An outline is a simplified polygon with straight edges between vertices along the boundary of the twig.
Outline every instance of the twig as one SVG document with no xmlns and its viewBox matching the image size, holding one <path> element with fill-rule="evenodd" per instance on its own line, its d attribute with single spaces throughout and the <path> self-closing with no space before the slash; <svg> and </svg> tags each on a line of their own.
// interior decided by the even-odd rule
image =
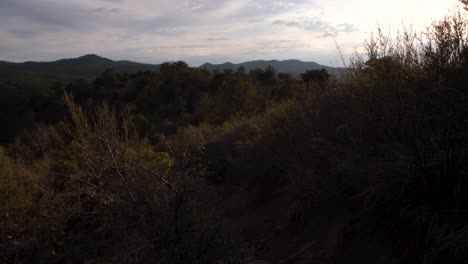
<svg viewBox="0 0 468 264">
<path fill-rule="evenodd" d="M 296 259 L 304 253 L 304 251 L 305 251 L 315 243 L 315 241 L 312 241 L 308 243 L 296 253 L 287 258 L 284 262 L 283 260 L 282 263 L 289 263 Z"/>
<path fill-rule="evenodd" d="M 182 196 L 183 196 L 176 188 L 163 177 L 157 172 L 152 169 L 140 164 L 135 163 L 124 159 L 124 161 L 131 165 L 141 168 L 151 173 L 157 177 L 166 185 L 176 194 L 181 197 Z"/>
</svg>

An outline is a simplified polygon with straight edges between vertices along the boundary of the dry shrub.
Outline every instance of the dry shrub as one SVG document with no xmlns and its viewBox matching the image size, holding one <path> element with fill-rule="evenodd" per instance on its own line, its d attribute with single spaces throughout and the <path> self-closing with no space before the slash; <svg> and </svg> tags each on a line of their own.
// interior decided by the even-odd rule
<svg viewBox="0 0 468 264">
<path fill-rule="evenodd" d="M 194 190 L 202 191 L 201 186 L 180 167 L 167 152 L 157 152 L 145 139 L 141 139 L 127 112 L 118 116 L 107 104 L 101 104 L 88 114 L 73 102 L 72 96 L 66 95 L 65 102 L 69 111 L 69 121 L 64 124 L 58 136 L 54 129 L 39 129 L 36 137 L 45 140 L 37 146 L 41 157 L 22 169 L 20 161 L 13 161 L 2 153 L 0 162 L 6 169 L 2 171 L 1 185 L 6 215 L 1 218 L 9 227 L 5 230 L 7 239 L 0 240 L 4 253 L 1 258 L 8 262 L 24 262 L 44 261 L 48 263 L 67 262 L 71 260 L 81 262 L 91 261 L 121 263 L 139 263 L 151 261 L 162 263 L 193 263 L 206 261 L 214 243 L 213 227 L 209 223 L 209 215 L 192 195 Z M 19 245 L 13 233 L 24 232 L 23 238 L 34 240 L 35 244 Z M 48 232 L 43 232 L 41 226 L 48 226 Z M 26 253 L 25 249 L 32 250 Z"/>
<path fill-rule="evenodd" d="M 468 30 L 466 17 L 458 12 L 435 22 L 423 34 L 416 34 L 409 28 L 394 38 L 380 30 L 365 43 L 365 55 L 356 55 L 351 62 L 349 72 L 338 88 L 321 100 L 319 120 L 322 135 L 354 147 L 356 162 L 348 168 L 338 184 L 324 184 L 332 188 L 315 198 L 325 202 L 324 208 L 328 208 L 326 201 L 339 201 L 337 211 L 358 208 L 355 213 L 348 212 L 349 220 L 345 231 L 355 235 L 367 244 L 376 239 L 390 248 L 406 262 L 441 263 L 448 260 L 461 261 L 466 255 L 464 244 L 468 243 L 466 232 L 466 217 L 464 205 L 468 201 L 466 152 L 468 143 L 466 117 L 468 113 L 466 87 L 466 53 L 468 49 Z M 336 194 L 333 199 L 326 192 Z M 349 239 L 348 245 L 357 242 Z M 388 240 L 397 241 L 392 245 Z M 344 217 L 338 213 L 337 218 Z"/>
</svg>

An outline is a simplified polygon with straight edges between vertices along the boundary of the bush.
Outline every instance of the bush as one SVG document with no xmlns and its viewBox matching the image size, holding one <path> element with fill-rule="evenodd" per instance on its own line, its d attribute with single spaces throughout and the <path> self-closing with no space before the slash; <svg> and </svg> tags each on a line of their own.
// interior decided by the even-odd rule
<svg viewBox="0 0 468 264">
<path fill-rule="evenodd" d="M 27 171 L 14 169 L 15 163 L 2 153 L 0 161 L 4 168 L 0 184 L 6 215 L 2 219 L 7 228 L 2 229 L 2 251 L 10 250 L 1 256 L 6 262 L 17 261 L 57 263 L 71 260 L 80 262 L 93 261 L 104 262 L 135 263 L 146 262 L 151 259 L 166 263 L 190 263 L 207 261 L 206 251 L 213 245 L 212 227 L 208 226 L 209 221 L 196 213 L 204 210 L 198 206 L 195 196 L 189 199 L 184 192 L 197 190 L 196 183 L 185 171 L 180 170 L 168 153 L 155 151 L 146 140 L 140 138 L 127 114 L 117 117 L 108 105 L 102 104 L 94 111 L 87 114 L 68 95 L 64 98 L 70 112 L 70 121 L 64 126 L 65 134 L 43 153 L 43 159 L 48 161 L 42 171 L 37 168 L 41 161 L 34 161 Z M 15 231 L 24 233 L 23 239 L 33 238 L 36 243 L 26 245 L 10 242 Z M 48 226 L 55 231 L 43 236 L 40 226 Z M 38 189 L 37 178 L 40 174 L 42 187 Z M 20 249 L 33 249 L 29 254 Z M 12 243 L 17 247 L 10 249 Z"/>
</svg>

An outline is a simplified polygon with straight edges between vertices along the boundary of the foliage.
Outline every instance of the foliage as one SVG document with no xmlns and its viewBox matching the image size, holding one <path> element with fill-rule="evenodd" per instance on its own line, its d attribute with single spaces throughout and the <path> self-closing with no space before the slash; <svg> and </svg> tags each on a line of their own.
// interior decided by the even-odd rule
<svg viewBox="0 0 468 264">
<path fill-rule="evenodd" d="M 93 82 L 78 81 L 64 85 L 2 82 L 1 92 L 8 107 L 0 110 L 4 123 L 17 118 L 19 126 L 2 131 L 2 139 L 11 143 L 0 149 L 0 263 L 61 263 L 65 262 L 106 263 L 244 263 L 246 258 L 263 252 L 267 243 L 274 248 L 268 253 L 280 261 L 352 263 L 462 263 L 467 257 L 467 219 L 465 206 L 468 202 L 467 125 L 468 29 L 466 15 L 456 12 L 438 21 L 434 21 L 425 32 L 418 33 L 407 27 L 395 36 L 388 35 L 380 29 L 364 43 L 365 52 L 352 58 L 346 74 L 342 79 L 332 78 L 326 70 L 311 70 L 302 74 L 302 80 L 269 67 L 265 69 L 210 71 L 190 67 L 184 62 L 164 62 L 156 72 L 123 73 L 107 70 Z M 274 225 L 273 235 L 260 232 Z M 293 252 L 295 246 L 305 241 L 306 245 Z"/>
<path fill-rule="evenodd" d="M 14 235 L 33 235 L 24 230 L 32 220 L 31 225 L 36 227 L 56 223 L 52 228 L 57 230 L 50 243 L 43 240 L 48 238 L 38 235 L 32 237 L 38 240 L 34 245 L 14 243 L 19 247 L 12 251 L 8 238 L 1 255 L 4 260 L 58 262 L 73 259 L 80 262 L 91 261 L 110 261 L 122 263 L 140 262 L 151 257 L 164 262 L 192 263 L 205 259 L 201 253 L 210 242 L 204 239 L 209 236 L 209 229 L 203 229 L 198 222 L 199 230 L 194 235 L 190 231 L 198 220 L 193 211 L 195 200 L 186 200 L 185 195 L 185 185 L 195 186 L 194 182 L 186 177 L 186 172 L 177 170 L 175 163 L 167 152 L 156 152 L 145 140 L 140 138 L 127 114 L 117 117 L 108 105 L 104 104 L 97 106 L 96 110 L 87 114 L 73 102 L 73 98 L 66 94 L 65 101 L 70 113 L 70 121 L 64 125 L 64 134 L 57 139 L 52 132 L 45 135 L 52 144 L 40 155 L 47 161 L 45 171 L 38 170 L 35 163 L 26 171 L 15 169 L 13 161 L 2 153 L 2 180 L 0 184 L 5 215 L 1 218 L 7 228 L 2 229 L 11 240 Z M 38 176 L 44 177 L 43 187 L 37 191 L 37 179 L 28 173 L 35 168 Z M 52 216 L 45 216 L 49 210 L 36 207 L 38 203 L 50 206 L 54 212 Z M 40 255 L 34 254 L 40 243 L 42 248 Z M 41 218 L 35 218 L 30 211 L 36 210 Z M 30 254 L 24 254 L 27 247 L 34 249 Z M 24 252 L 21 256 L 14 256 L 15 253 Z"/>
<path fill-rule="evenodd" d="M 331 77 L 328 72 L 324 69 L 320 69 L 322 70 L 309 70 L 301 74 L 301 77 L 304 82 L 315 81 L 321 83 L 326 82 Z"/>
<path fill-rule="evenodd" d="M 373 36 L 365 43 L 366 55 L 355 55 L 352 61 L 349 74 L 336 91 L 322 100 L 321 113 L 335 110 L 334 114 L 326 116 L 321 123 L 327 137 L 353 146 L 360 154 L 377 160 L 374 166 L 385 171 L 379 176 L 368 176 L 368 181 L 379 180 L 368 186 L 355 187 L 359 179 L 345 181 L 342 186 L 350 185 L 366 193 L 365 202 L 370 203 L 369 213 L 363 212 L 359 219 L 367 223 L 355 231 L 364 232 L 366 224 L 376 221 L 374 217 L 387 216 L 379 222 L 401 219 L 421 227 L 415 230 L 422 238 L 410 237 L 406 240 L 412 241 L 402 259 L 426 263 L 438 263 L 445 258 L 461 260 L 465 253 L 462 247 L 451 247 L 447 244 L 467 243 L 455 234 L 466 233 L 464 225 L 453 224 L 464 222 L 465 216 L 449 213 L 463 207 L 467 200 L 466 164 L 467 128 L 465 120 L 468 113 L 466 98 L 466 57 L 468 35 L 466 18 L 458 12 L 433 23 L 424 34 L 416 34 L 409 29 L 393 38 L 385 34 L 379 29 L 377 36 Z M 389 208 L 405 208 L 405 212 L 388 212 Z M 406 235 L 395 231 L 395 237 L 400 238 Z M 391 199 L 391 194 L 398 194 L 399 198 Z M 374 174 L 373 170 L 361 174 Z M 400 228 L 410 228 L 401 223 Z M 401 166 L 400 170 L 392 171 Z"/>
</svg>

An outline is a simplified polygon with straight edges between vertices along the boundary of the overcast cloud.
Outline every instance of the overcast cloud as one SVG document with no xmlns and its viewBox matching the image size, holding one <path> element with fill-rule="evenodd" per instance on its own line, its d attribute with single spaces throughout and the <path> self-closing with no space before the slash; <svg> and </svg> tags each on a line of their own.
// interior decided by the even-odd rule
<svg viewBox="0 0 468 264">
<path fill-rule="evenodd" d="M 433 18 L 441 17 L 449 8 L 454 8 L 458 0 L 397 0 L 391 1 L 373 0 L 191 0 L 0 0 L 0 60 L 19 61 L 34 60 L 47 61 L 93 53 L 114 59 L 125 59 L 153 63 L 171 60 L 184 60 L 195 66 L 205 62 L 237 62 L 255 59 L 298 59 L 330 65 L 337 62 L 335 40 L 347 54 L 360 45 L 369 32 L 375 29 L 377 23 L 399 27 L 403 21 L 421 28 Z"/>
</svg>

